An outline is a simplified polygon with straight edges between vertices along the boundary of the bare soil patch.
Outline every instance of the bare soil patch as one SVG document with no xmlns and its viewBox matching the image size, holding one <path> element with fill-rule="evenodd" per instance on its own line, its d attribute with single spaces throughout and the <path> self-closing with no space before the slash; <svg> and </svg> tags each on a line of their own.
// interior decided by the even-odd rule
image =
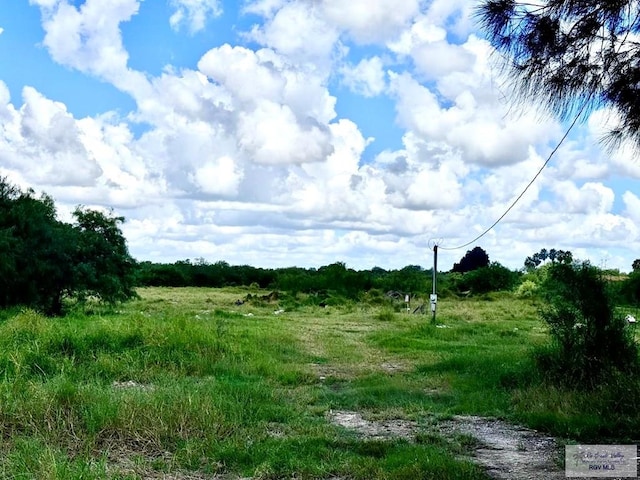
<svg viewBox="0 0 640 480">
<path fill-rule="evenodd" d="M 374 440 L 400 438 L 413 439 L 418 431 L 418 425 L 414 422 L 398 419 L 375 421 L 365 419 L 359 412 L 341 411 L 330 411 L 327 416 L 329 421 L 332 423 L 357 432 L 366 439 Z"/>
<path fill-rule="evenodd" d="M 252 480 L 249 478 L 242 478 L 235 475 L 217 474 L 208 474 L 201 472 L 170 468 L 166 471 L 158 470 L 152 467 L 151 463 L 163 463 L 170 467 L 172 455 L 168 451 L 157 455 L 151 455 L 131 450 L 127 448 L 117 448 L 108 451 L 107 455 L 109 468 L 110 471 L 119 475 L 132 476 L 136 476 L 144 479 L 155 480 Z"/>
<path fill-rule="evenodd" d="M 537 431 L 514 425 L 504 421 L 475 416 L 456 416 L 452 419 L 439 423 L 437 429 L 444 434 L 456 432 L 471 435 L 479 442 L 479 446 L 475 450 L 473 460 L 484 467 L 489 475 L 494 479 L 517 480 L 559 479 L 566 478 L 561 461 L 562 449 L 554 438 L 543 435 Z"/>
<path fill-rule="evenodd" d="M 436 432 L 448 437 L 458 432 L 476 438 L 478 445 L 470 459 L 485 468 L 488 474 L 494 479 L 517 480 L 560 479 L 565 477 L 563 468 L 558 460 L 561 454 L 561 449 L 554 438 L 542 435 L 538 432 L 499 420 L 473 416 L 456 416 L 449 420 L 443 421 L 432 427 Z M 415 422 L 398 419 L 377 421 L 367 420 L 359 412 L 333 411 L 328 414 L 328 419 L 333 423 L 357 432 L 366 439 L 383 439 L 402 438 L 413 441 L 417 433 L 424 432 L 426 427 L 419 425 Z"/>
<path fill-rule="evenodd" d="M 124 390 L 132 389 L 146 391 L 151 391 L 155 389 L 153 385 L 144 384 L 131 380 L 126 381 L 114 381 L 111 386 L 115 389 Z"/>
</svg>

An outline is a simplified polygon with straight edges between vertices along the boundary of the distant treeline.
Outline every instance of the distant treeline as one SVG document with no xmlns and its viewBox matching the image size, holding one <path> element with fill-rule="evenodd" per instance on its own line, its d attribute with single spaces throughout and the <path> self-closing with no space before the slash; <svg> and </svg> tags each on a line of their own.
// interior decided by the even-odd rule
<svg viewBox="0 0 640 480">
<path fill-rule="evenodd" d="M 184 260 L 169 264 L 163 264 L 148 262 L 140 262 L 138 270 L 138 284 L 142 286 L 166 286 L 174 287 L 193 286 L 200 287 L 253 286 L 265 289 L 276 289 L 293 293 L 311 293 L 325 291 L 351 298 L 355 298 L 365 292 L 375 289 L 385 292 L 391 291 L 406 294 L 429 294 L 432 290 L 432 270 L 415 265 L 410 265 L 400 269 L 391 270 L 375 267 L 370 270 L 354 270 L 339 262 L 317 268 L 305 268 L 295 267 L 272 269 L 259 268 L 246 265 L 233 266 L 223 261 L 210 264 L 202 260 Z M 442 294 L 453 293 L 485 293 L 490 291 L 511 290 L 519 283 L 522 274 L 508 269 L 497 263 L 463 274 L 457 273 L 439 273 L 437 280 L 438 292 Z"/>
<path fill-rule="evenodd" d="M 0 309 L 21 306 L 31 307 L 52 315 L 64 314 L 65 303 L 83 304 L 94 299 L 110 304 L 136 298 L 136 286 L 193 287 L 209 287 L 242 286 L 283 291 L 291 294 L 306 293 L 317 299 L 360 299 L 366 293 L 369 299 L 388 297 L 402 299 L 406 295 L 426 297 L 433 289 L 432 270 L 414 264 L 393 271 L 377 267 L 368 270 L 354 270 L 339 262 L 317 268 L 296 267 L 267 269 L 243 265 L 233 266 L 222 260 L 211 264 L 202 258 L 166 264 L 136 261 L 130 254 L 120 226 L 124 217 L 78 206 L 73 213 L 73 223 L 58 221 L 53 198 L 43 193 L 38 197 L 32 189 L 25 190 L 13 185 L 0 175 Z M 475 295 L 508 290 L 520 297 L 540 297 L 541 288 L 545 285 L 550 269 L 557 265 L 579 265 L 569 251 L 544 248 L 526 259 L 522 270 L 514 271 L 490 260 L 486 251 L 477 246 L 465 253 L 449 272 L 437 272 L 437 295 Z M 632 274 L 623 275 L 616 271 L 596 270 L 606 280 L 608 292 L 617 304 L 636 305 L 640 309 L 640 259 L 635 259 Z"/>
<path fill-rule="evenodd" d="M 366 292 L 376 290 L 382 293 L 395 293 L 425 296 L 432 292 L 432 270 L 412 264 L 401 269 L 386 270 L 377 266 L 369 270 L 354 270 L 339 262 L 317 268 L 292 267 L 273 269 L 260 268 L 247 265 L 231 265 L 223 261 L 212 263 L 199 259 L 194 261 L 184 260 L 169 264 L 152 263 L 147 261 L 138 263 L 137 284 L 141 286 L 183 287 L 190 286 L 200 287 L 251 286 L 258 288 L 284 291 L 292 293 L 319 293 L 356 299 Z M 440 296 L 455 295 L 475 295 L 501 291 L 511 291 L 522 297 L 537 295 L 539 286 L 543 283 L 549 264 L 527 270 L 510 270 L 495 261 L 487 265 L 462 273 L 454 271 L 437 273 L 437 291 Z M 607 279 L 610 292 L 616 304 L 638 305 L 640 301 L 640 270 L 624 275 L 616 271 L 601 270 L 601 274 Z"/>
</svg>

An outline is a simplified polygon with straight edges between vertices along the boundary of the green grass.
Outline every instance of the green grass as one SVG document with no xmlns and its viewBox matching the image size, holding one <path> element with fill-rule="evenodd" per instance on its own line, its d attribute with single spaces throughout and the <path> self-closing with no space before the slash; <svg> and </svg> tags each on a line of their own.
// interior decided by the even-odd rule
<svg viewBox="0 0 640 480">
<path fill-rule="evenodd" d="M 549 339 L 532 303 L 507 296 L 440 301 L 437 326 L 430 324 L 431 316 L 395 312 L 392 304 L 349 304 L 321 308 L 303 298 L 283 296 L 278 302 L 251 302 L 235 305 L 249 290 L 233 288 L 217 289 L 140 289 L 140 299 L 114 309 L 95 307 L 90 311 L 77 311 L 63 318 L 48 319 L 30 310 L 3 312 L 0 323 L 0 478 L 93 479 L 134 479 L 163 473 L 198 472 L 203 475 L 219 473 L 258 478 L 427 478 L 483 479 L 481 470 L 459 456 L 471 450 L 469 438 L 444 438 L 428 430 L 428 424 L 456 413 L 496 416 L 520 422 L 573 440 L 630 439 L 640 426 L 635 406 L 640 398 L 638 384 L 620 381 L 611 388 L 589 393 L 562 391 L 549 386 L 535 373 L 530 352 Z M 331 424 L 325 415 L 331 410 L 355 410 L 372 419 L 408 419 L 426 427 L 414 437 L 385 441 L 358 437 L 354 432 Z"/>
</svg>

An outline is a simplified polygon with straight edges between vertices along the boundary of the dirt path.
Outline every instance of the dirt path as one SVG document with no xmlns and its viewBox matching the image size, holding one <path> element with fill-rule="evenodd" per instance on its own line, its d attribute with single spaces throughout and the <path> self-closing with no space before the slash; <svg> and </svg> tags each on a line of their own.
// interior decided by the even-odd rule
<svg viewBox="0 0 640 480">
<path fill-rule="evenodd" d="M 442 433 L 457 432 L 471 435 L 478 440 L 479 446 L 475 451 L 474 461 L 485 467 L 488 474 L 494 479 L 519 480 L 553 480 L 566 478 L 562 462 L 558 462 L 563 452 L 554 438 L 545 436 L 536 431 L 498 420 L 472 416 L 456 416 L 451 420 L 440 423 L 438 427 Z"/>
<path fill-rule="evenodd" d="M 471 460 L 486 468 L 487 472 L 492 478 L 510 480 L 552 480 L 565 478 L 564 469 L 557 461 L 558 457 L 562 452 L 553 438 L 542 435 L 538 432 L 513 425 L 503 421 L 472 416 L 457 416 L 450 420 L 441 422 L 434 427 L 435 431 L 447 436 L 456 433 L 461 433 L 473 436 L 479 444 Z M 333 411 L 328 416 L 332 423 L 354 430 L 368 439 L 403 438 L 411 440 L 423 429 L 414 422 L 399 420 L 371 421 L 364 419 L 359 412 Z"/>
</svg>

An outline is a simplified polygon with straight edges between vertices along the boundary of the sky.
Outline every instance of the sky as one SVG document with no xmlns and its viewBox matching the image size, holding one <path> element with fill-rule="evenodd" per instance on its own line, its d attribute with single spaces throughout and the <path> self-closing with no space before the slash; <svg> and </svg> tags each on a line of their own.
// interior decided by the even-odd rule
<svg viewBox="0 0 640 480">
<path fill-rule="evenodd" d="M 470 244 L 505 212 L 543 165 L 569 127 L 538 108 L 537 102 L 514 102 L 514 88 L 475 19 L 475 0 L 5 0 L 0 8 L 0 174 L 16 185 L 53 196 L 61 221 L 72 221 L 71 213 L 77 205 L 110 210 L 126 219 L 122 229 L 134 259 L 165 263 L 188 259 L 272 268 L 295 266 L 314 268 L 341 261 L 353 269 L 398 268 L 408 265 L 433 266 L 433 245 L 439 245 L 438 268 L 447 270 L 475 245 L 485 249 L 491 260 L 513 269 L 522 268 L 525 258 L 543 248 L 571 250 L 575 257 L 602 267 L 630 271 L 633 260 L 640 257 L 640 158 L 631 148 L 604 151 L 599 140 L 616 113 L 597 109 L 575 127 L 544 170 L 509 213 L 483 237 Z"/>
</svg>

